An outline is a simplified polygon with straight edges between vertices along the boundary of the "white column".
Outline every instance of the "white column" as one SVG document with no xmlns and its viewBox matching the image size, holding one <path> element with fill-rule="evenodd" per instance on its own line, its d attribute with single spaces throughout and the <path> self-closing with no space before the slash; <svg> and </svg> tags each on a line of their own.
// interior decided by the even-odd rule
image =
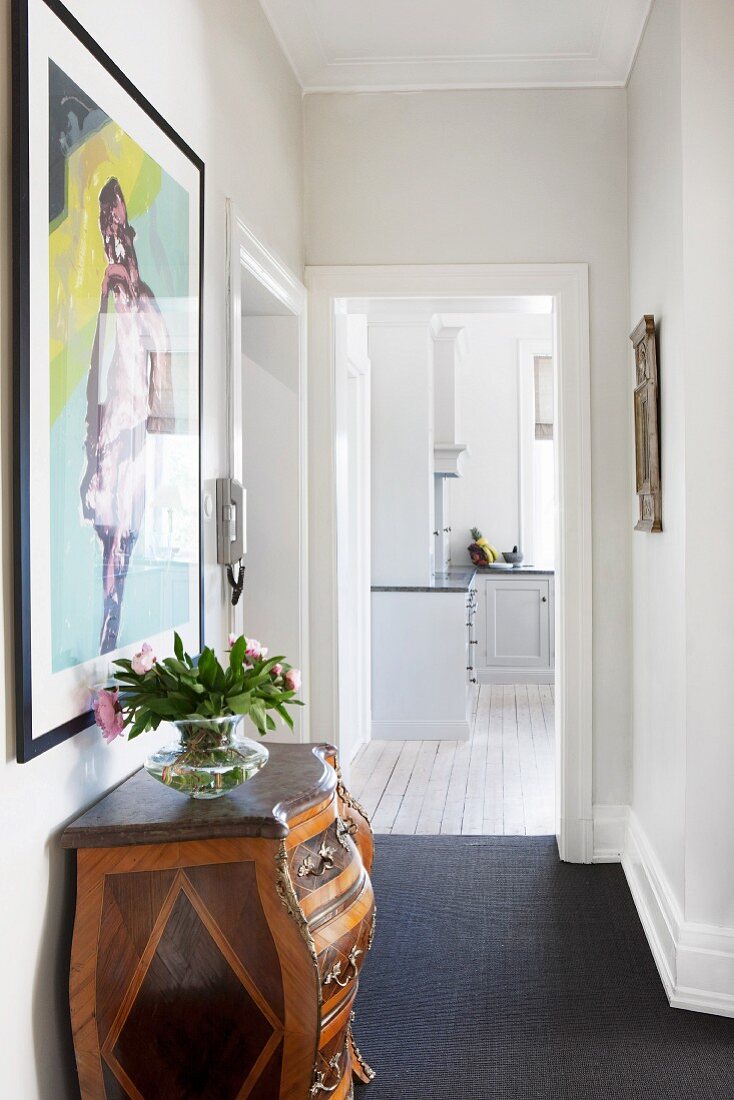
<svg viewBox="0 0 734 1100">
<path fill-rule="evenodd" d="M 433 463 L 433 364 L 428 318 L 417 321 L 370 321 L 368 337 L 372 384 L 371 402 L 372 474 L 372 585 L 423 585 L 431 580 L 434 536 Z"/>
</svg>

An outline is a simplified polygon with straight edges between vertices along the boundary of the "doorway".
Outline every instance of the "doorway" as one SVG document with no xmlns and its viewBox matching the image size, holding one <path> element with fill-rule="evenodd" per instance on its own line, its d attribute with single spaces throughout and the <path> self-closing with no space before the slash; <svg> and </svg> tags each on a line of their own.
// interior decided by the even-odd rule
<svg viewBox="0 0 734 1100">
<path fill-rule="evenodd" d="M 450 300 L 457 311 L 480 298 L 546 297 L 552 304 L 552 357 L 555 365 L 557 429 L 556 588 L 553 614 L 557 656 L 556 690 L 551 693 L 557 734 L 554 752 L 556 766 L 555 831 L 562 859 L 589 863 L 592 851 L 591 779 L 591 606 L 588 311 L 587 271 L 585 265 L 548 265 L 513 267 L 489 265 L 474 267 L 309 269 L 307 278 L 310 294 L 312 380 L 310 391 L 310 424 L 329 427 L 325 446 L 311 450 L 313 512 L 323 519 L 319 541 L 321 555 L 312 572 L 311 594 L 332 612 L 321 616 L 311 639 L 325 662 L 323 678 L 313 680 L 314 712 L 334 730 L 340 747 L 349 743 L 341 727 L 339 656 L 344 636 L 353 630 L 353 623 L 339 613 L 339 557 L 347 552 L 339 534 L 343 505 L 339 498 L 339 441 L 346 430 L 345 407 L 339 396 L 345 374 L 344 359 L 338 355 L 340 318 L 357 300 L 380 300 L 389 307 L 408 301 L 425 305 L 426 299 Z M 506 685 L 497 684 L 483 701 L 480 691 L 474 716 L 487 713 L 491 722 L 493 695 L 497 696 L 496 716 L 506 712 Z M 429 783 L 435 766 L 440 770 L 437 747 L 434 763 L 420 770 L 416 783 Z M 469 756 L 469 783 L 474 774 Z M 515 714 L 523 712 L 515 699 Z M 342 756 L 345 771 L 350 762 Z"/>
<path fill-rule="evenodd" d="M 370 514 L 374 540 L 371 576 L 361 583 L 373 602 L 371 738 L 354 757 L 346 744 L 341 752 L 352 760 L 351 789 L 370 815 L 376 833 L 467 835 L 547 835 L 555 830 L 554 687 L 554 463 L 553 458 L 552 299 L 507 297 L 471 300 L 347 301 L 347 361 L 365 357 L 371 381 L 371 494 L 352 491 L 350 453 L 346 455 L 351 485 L 337 485 L 337 511 L 352 531 L 361 513 Z M 354 583 L 356 573 L 350 544 L 348 580 Z M 340 664 L 353 658 L 341 645 Z M 348 644 L 358 627 L 341 635 Z M 533 507 L 524 514 L 526 497 Z"/>
<path fill-rule="evenodd" d="M 271 655 L 281 654 L 303 673 L 303 697 L 308 695 L 308 579 L 306 399 L 305 343 L 306 289 L 292 273 L 255 238 L 230 206 L 228 210 L 229 274 L 228 423 L 227 451 L 230 475 L 242 482 L 245 492 L 246 527 L 244 588 L 236 606 L 229 605 L 230 630 L 256 639 L 268 647 Z M 308 707 L 296 709 L 293 734 L 280 724 L 269 736 L 269 740 L 309 740 Z"/>
</svg>

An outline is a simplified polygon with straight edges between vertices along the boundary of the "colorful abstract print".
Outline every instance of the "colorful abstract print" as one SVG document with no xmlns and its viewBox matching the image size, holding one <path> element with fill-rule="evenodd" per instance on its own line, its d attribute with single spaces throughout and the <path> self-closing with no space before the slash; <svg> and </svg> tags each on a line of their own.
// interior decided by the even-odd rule
<svg viewBox="0 0 734 1100">
<path fill-rule="evenodd" d="M 50 476 L 51 514 L 49 556 L 51 573 L 52 671 L 73 667 L 189 620 L 189 569 L 193 567 L 181 550 L 183 539 L 175 537 L 173 500 L 195 528 L 198 491 L 195 487 L 187 373 L 196 367 L 190 355 L 173 354 L 174 336 L 185 329 L 189 298 L 189 194 L 51 60 L 49 64 L 49 170 Z"/>
</svg>

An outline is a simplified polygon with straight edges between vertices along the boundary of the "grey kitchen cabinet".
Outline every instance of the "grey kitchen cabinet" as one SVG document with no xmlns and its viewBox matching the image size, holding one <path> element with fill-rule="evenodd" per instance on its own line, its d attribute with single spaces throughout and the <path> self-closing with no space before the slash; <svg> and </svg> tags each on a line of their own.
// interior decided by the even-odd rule
<svg viewBox="0 0 734 1100">
<path fill-rule="evenodd" d="M 554 574 L 515 570 L 505 573 L 478 577 L 479 613 L 477 625 L 477 676 L 480 683 L 552 683 L 554 678 Z"/>
</svg>

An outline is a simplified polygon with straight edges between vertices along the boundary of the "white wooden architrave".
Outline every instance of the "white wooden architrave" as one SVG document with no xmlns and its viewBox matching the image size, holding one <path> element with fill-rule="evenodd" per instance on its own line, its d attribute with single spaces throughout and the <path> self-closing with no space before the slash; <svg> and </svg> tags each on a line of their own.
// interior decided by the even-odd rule
<svg viewBox="0 0 734 1100">
<path fill-rule="evenodd" d="M 317 611 L 313 618 L 309 650 L 315 655 L 311 678 L 311 726 L 339 743 L 339 683 L 338 668 L 339 624 L 336 442 L 344 427 L 337 422 L 339 375 L 347 366 L 336 356 L 335 321 L 338 302 L 349 298 L 369 299 L 472 298 L 543 295 L 553 298 L 554 331 L 553 350 L 556 373 L 556 425 L 558 436 L 556 546 L 556 667 L 557 765 L 556 831 L 561 859 L 572 862 L 591 862 L 593 851 L 592 785 L 592 589 L 590 379 L 588 271 L 587 264 L 486 265 L 309 267 L 305 275 L 309 293 L 309 395 L 310 603 Z"/>
</svg>

